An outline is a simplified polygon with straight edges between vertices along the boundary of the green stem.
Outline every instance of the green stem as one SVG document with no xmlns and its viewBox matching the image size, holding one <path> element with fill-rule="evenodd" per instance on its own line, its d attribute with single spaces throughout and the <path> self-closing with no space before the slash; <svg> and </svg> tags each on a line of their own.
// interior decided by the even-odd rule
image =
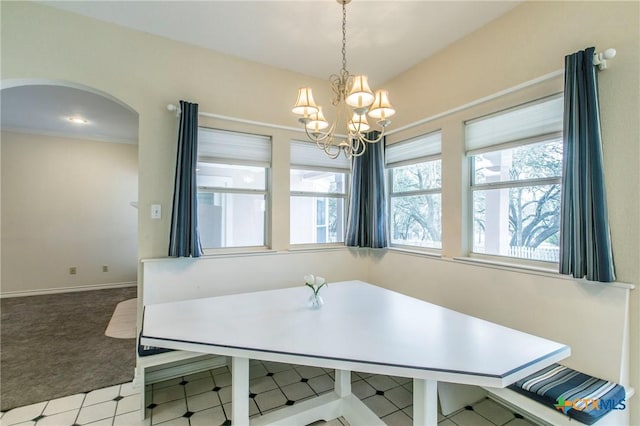
<svg viewBox="0 0 640 426">
<path fill-rule="evenodd" d="M 314 293 L 315 296 L 317 296 L 320 290 L 323 286 L 327 285 L 327 283 L 325 281 L 324 283 L 319 286 L 320 287 L 315 288 L 312 284 L 306 283 L 304 284 L 307 286 L 311 288 Z"/>
</svg>

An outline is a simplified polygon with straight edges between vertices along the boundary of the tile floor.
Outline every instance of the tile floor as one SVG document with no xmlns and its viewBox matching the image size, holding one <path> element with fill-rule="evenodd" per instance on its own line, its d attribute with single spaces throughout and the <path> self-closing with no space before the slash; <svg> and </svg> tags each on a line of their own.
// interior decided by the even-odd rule
<svg viewBox="0 0 640 426">
<path fill-rule="evenodd" d="M 148 398 L 147 418 L 143 423 L 139 418 L 140 396 L 130 383 L 115 386 L 13 409 L 0 414 L 0 425 L 72 426 L 77 425 L 110 426 L 132 425 L 199 426 L 230 425 L 231 399 L 231 375 L 228 367 L 224 367 L 150 385 L 146 390 Z M 250 415 L 257 415 L 319 395 L 333 389 L 333 371 L 312 367 L 257 361 L 250 361 Z M 412 383 L 410 379 L 360 373 L 352 373 L 352 391 L 388 425 L 412 425 Z M 533 426 L 529 422 L 489 399 L 484 399 L 446 417 L 439 415 L 439 426 Z M 336 419 L 327 423 L 318 422 L 313 425 L 341 426 L 349 424 L 343 419 Z"/>
</svg>

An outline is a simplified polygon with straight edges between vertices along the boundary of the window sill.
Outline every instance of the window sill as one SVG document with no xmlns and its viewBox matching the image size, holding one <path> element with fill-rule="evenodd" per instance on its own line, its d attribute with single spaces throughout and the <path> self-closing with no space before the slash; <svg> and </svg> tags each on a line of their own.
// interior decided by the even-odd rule
<svg viewBox="0 0 640 426">
<path fill-rule="evenodd" d="M 406 254 L 419 256 L 423 257 L 438 258 L 442 258 L 441 252 L 435 252 L 439 249 L 424 249 L 401 247 L 391 246 L 386 248 L 387 250 L 392 251 L 398 252 Z"/>
<path fill-rule="evenodd" d="M 458 261 L 501 268 L 504 269 L 520 271 L 534 272 L 561 277 L 556 268 L 551 267 L 539 266 L 522 263 L 516 263 L 517 260 L 513 262 L 507 261 L 502 261 L 488 258 L 470 257 L 454 257 L 453 260 Z"/>
<path fill-rule="evenodd" d="M 453 261 L 477 265 L 477 266 L 522 273 L 538 275 L 546 277 L 571 281 L 588 285 L 614 287 L 632 290 L 636 287 L 632 284 L 619 282 L 613 282 L 605 283 L 594 281 L 589 281 L 583 278 L 582 279 L 574 278 L 570 276 L 561 274 L 556 269 L 540 266 L 536 266 L 496 261 L 497 260 L 469 257 L 454 257 Z"/>
<path fill-rule="evenodd" d="M 252 256 L 257 255 L 263 255 L 276 253 L 278 251 L 265 247 L 244 247 L 240 248 L 235 248 L 213 249 L 204 249 L 204 253 L 201 257 L 207 258 L 222 257 Z"/>
<path fill-rule="evenodd" d="M 298 252 L 317 251 L 321 251 L 344 250 L 349 248 L 342 243 L 331 243 L 329 244 L 303 244 L 293 245 L 289 247 L 288 252 Z"/>
</svg>

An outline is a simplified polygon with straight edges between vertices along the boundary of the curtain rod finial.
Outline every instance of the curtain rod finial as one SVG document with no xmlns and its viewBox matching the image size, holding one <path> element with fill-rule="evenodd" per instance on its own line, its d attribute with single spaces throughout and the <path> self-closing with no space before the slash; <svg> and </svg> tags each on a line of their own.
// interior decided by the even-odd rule
<svg viewBox="0 0 640 426">
<path fill-rule="evenodd" d="M 612 59 L 616 56 L 616 49 L 610 48 L 602 52 L 598 53 L 594 53 L 593 62 L 593 66 L 598 66 L 600 70 L 608 69 L 607 60 Z"/>
<path fill-rule="evenodd" d="M 615 57 L 617 52 L 616 51 L 614 48 L 608 48 L 610 49 L 606 49 L 603 53 L 603 58 L 606 60 L 611 59 Z"/>
<path fill-rule="evenodd" d="M 168 104 L 167 106 L 167 110 L 173 112 L 175 111 L 177 117 L 180 113 L 180 108 L 177 106 L 173 104 Z"/>
</svg>

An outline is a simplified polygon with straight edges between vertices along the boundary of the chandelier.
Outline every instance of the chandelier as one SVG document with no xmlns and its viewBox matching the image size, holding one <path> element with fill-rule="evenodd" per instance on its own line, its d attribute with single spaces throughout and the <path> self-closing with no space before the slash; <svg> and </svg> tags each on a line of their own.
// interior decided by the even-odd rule
<svg viewBox="0 0 640 426">
<path fill-rule="evenodd" d="M 368 143 L 377 143 L 383 138 L 386 128 L 392 121 L 388 118 L 395 114 L 395 110 L 389 102 L 387 90 L 377 90 L 374 95 L 368 84 L 368 79 L 366 75 L 352 75 L 347 71 L 346 48 L 346 5 L 352 0 L 336 0 L 342 7 L 342 68 L 339 74 L 330 75 L 329 81 L 333 94 L 331 102 L 336 111 L 336 119 L 330 126 L 322 111 L 322 107 L 315 104 L 311 87 L 303 87 L 298 90 L 297 100 L 292 110 L 293 113 L 300 115 L 299 122 L 303 125 L 307 137 L 314 142 L 331 158 L 337 158 L 342 151 L 349 159 L 364 154 Z M 346 134 L 339 135 L 335 133 L 339 123 L 345 125 Z M 376 121 L 377 128 L 372 129 L 367 120 L 367 115 Z M 371 139 L 366 135 L 376 129 L 379 134 Z"/>
</svg>

